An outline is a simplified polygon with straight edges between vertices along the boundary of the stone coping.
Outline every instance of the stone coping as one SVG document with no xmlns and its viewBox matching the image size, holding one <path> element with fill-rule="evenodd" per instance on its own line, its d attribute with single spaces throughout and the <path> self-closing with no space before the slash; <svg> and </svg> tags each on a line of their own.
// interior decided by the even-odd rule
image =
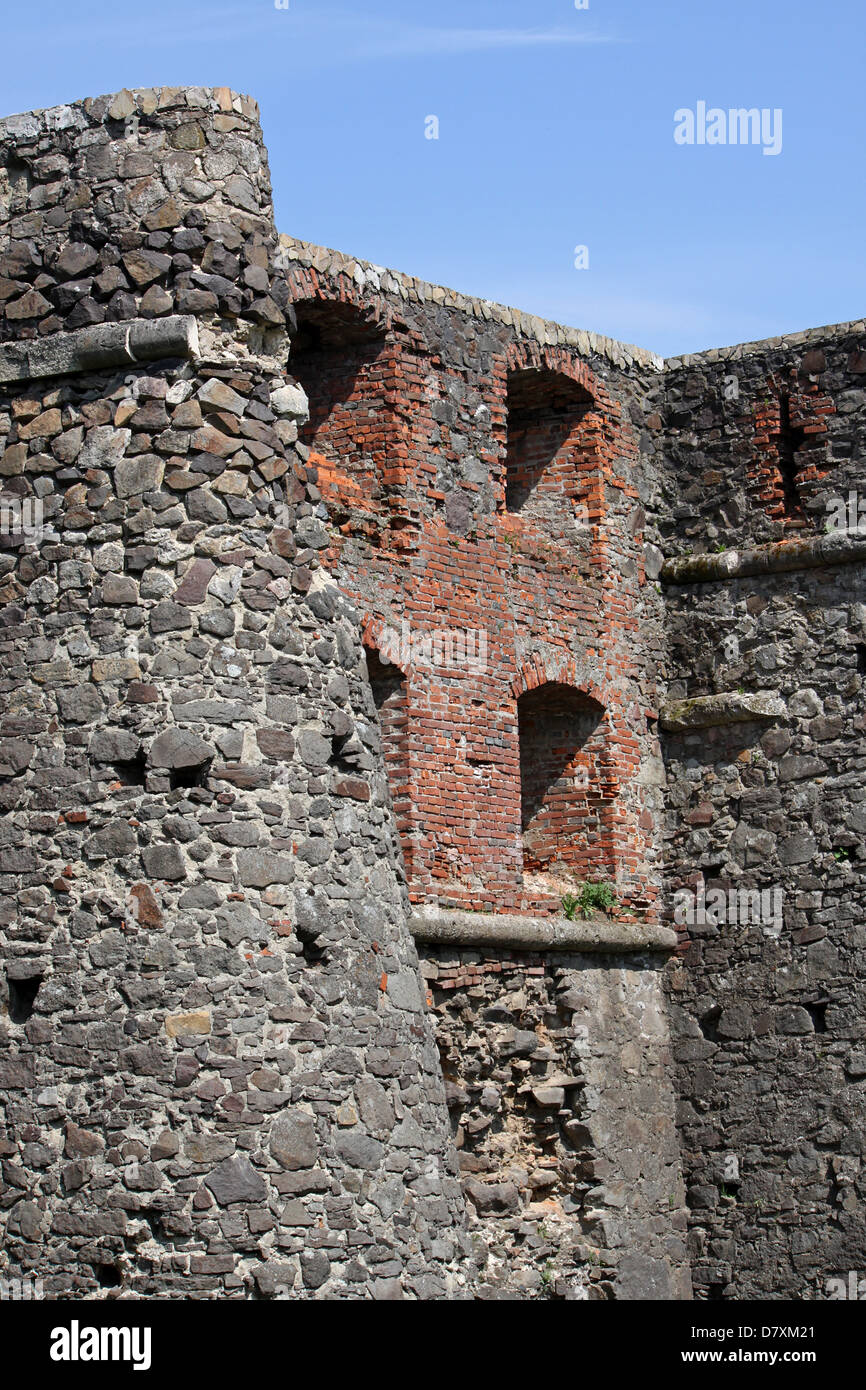
<svg viewBox="0 0 866 1390">
<path fill-rule="evenodd" d="M 561 951 L 596 953 L 672 952 L 677 946 L 677 932 L 660 925 L 641 922 L 619 922 L 597 916 L 590 920 L 569 920 L 562 916 L 538 917 L 421 908 L 411 914 L 410 928 L 417 943 L 443 946 L 512 949 L 536 952 Z"/>
<path fill-rule="evenodd" d="M 833 339 L 866 334 L 866 319 L 821 326 L 763 340 L 752 341 L 724 347 L 707 349 L 699 352 L 665 359 L 665 368 L 669 371 L 691 366 L 698 366 L 716 362 L 735 361 L 751 355 L 762 354 L 776 350 L 782 351 L 816 345 Z"/>
<path fill-rule="evenodd" d="M 732 549 L 724 552 L 690 556 L 666 561 L 661 570 L 661 582 L 681 585 L 719 581 L 813 568 L 821 568 L 866 561 L 866 529 L 840 529 L 815 538 L 784 541 L 744 550 Z"/>
<path fill-rule="evenodd" d="M 254 99 L 227 87 L 166 87 L 122 89 L 114 93 L 78 99 L 69 103 L 13 114 L 0 118 L 0 141 L 23 142 L 39 138 L 41 134 L 72 129 L 83 130 L 90 121 L 125 120 L 141 115 L 148 116 L 175 109 L 204 110 L 241 115 L 258 122 L 260 116 L 258 104 Z"/>
<path fill-rule="evenodd" d="M 660 371 L 670 371 L 694 365 L 735 361 L 751 355 L 810 346 L 835 338 L 866 334 L 866 319 L 813 328 L 760 341 L 752 341 L 665 359 L 652 351 L 593 332 L 563 325 L 497 302 L 470 296 L 326 247 L 281 234 L 280 247 L 285 259 L 331 275 L 345 274 L 363 289 L 368 288 L 380 293 L 395 294 L 405 301 L 437 304 L 460 311 L 480 319 L 498 321 L 545 345 L 570 347 L 585 357 L 596 355 L 606 358 L 618 367 L 637 365 Z"/>
<path fill-rule="evenodd" d="M 565 326 L 496 302 L 468 296 L 448 288 L 426 282 L 416 277 L 370 263 L 334 250 L 281 235 L 279 240 L 283 263 L 294 262 L 332 276 L 345 274 L 363 289 L 368 288 L 376 292 L 395 295 L 404 301 L 433 304 L 458 310 L 475 318 L 502 323 L 526 337 L 534 339 L 543 345 L 569 347 L 585 357 L 602 356 L 618 367 L 637 365 L 661 371 L 664 365 L 663 359 L 651 351 L 592 332 Z"/>
<path fill-rule="evenodd" d="M 197 319 L 184 315 L 151 320 L 139 319 L 96 325 L 65 333 L 52 334 L 40 339 L 15 341 L 0 345 L 0 384 L 136 364 L 147 360 L 197 357 L 199 350 Z"/>
</svg>

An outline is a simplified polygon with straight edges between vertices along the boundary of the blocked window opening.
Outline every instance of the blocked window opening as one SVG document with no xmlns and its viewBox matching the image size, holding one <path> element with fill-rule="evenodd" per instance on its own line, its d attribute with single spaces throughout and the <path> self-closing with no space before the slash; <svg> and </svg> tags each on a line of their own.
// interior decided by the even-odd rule
<svg viewBox="0 0 866 1390">
<path fill-rule="evenodd" d="M 409 773 L 408 705 L 406 676 L 397 666 L 382 661 L 378 652 L 370 647 L 365 649 L 368 675 L 379 724 L 385 764 L 397 826 L 408 871 L 411 858 L 411 848 L 409 841 L 412 808 Z"/>
<path fill-rule="evenodd" d="M 802 463 L 798 456 L 805 440 L 805 429 L 792 426 L 790 396 L 786 393 L 781 393 L 779 400 L 779 428 L 774 437 L 776 444 L 779 471 L 782 485 L 784 511 L 787 516 L 799 515 L 801 510 L 801 501 L 798 478 Z"/>
<path fill-rule="evenodd" d="M 387 342 L 385 333 L 352 305 L 336 302 L 306 301 L 295 305 L 298 327 L 292 342 L 290 369 L 307 391 L 311 417 L 300 433 L 301 441 L 311 449 L 311 460 L 318 469 L 318 483 L 335 524 L 366 532 L 375 529 L 373 502 L 380 501 L 389 484 L 389 465 L 394 458 L 399 428 L 391 403 L 395 387 L 395 348 Z"/>
<path fill-rule="evenodd" d="M 613 873 L 614 860 L 610 818 L 614 789 L 607 770 L 603 707 L 586 694 L 559 683 L 548 683 L 519 697 L 518 706 L 521 795 L 521 819 L 524 871 L 537 872 L 568 871 L 577 878 L 597 878 Z"/>
<path fill-rule="evenodd" d="M 45 976 L 40 974 L 22 978 L 12 978 L 7 976 L 8 994 L 8 1007 L 10 1021 L 17 1024 L 23 1024 L 28 1021 L 34 1012 L 36 996 Z"/>
<path fill-rule="evenodd" d="M 550 370 L 528 369 L 509 374 L 507 395 L 506 507 L 508 511 L 548 519 L 565 515 L 564 508 L 570 504 L 581 520 L 581 503 L 585 503 L 589 489 L 592 460 L 583 440 L 581 427 L 593 404 L 593 398 L 585 389 L 569 378 Z"/>
</svg>

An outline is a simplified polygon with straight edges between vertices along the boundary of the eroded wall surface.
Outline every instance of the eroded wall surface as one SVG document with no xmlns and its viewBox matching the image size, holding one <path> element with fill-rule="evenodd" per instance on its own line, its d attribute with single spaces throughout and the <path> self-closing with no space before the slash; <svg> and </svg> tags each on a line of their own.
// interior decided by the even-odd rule
<svg viewBox="0 0 866 1390">
<path fill-rule="evenodd" d="M 671 1077 L 673 1071 L 662 976 L 658 960 L 569 953 L 426 949 L 422 961 L 436 1023 L 450 1116 L 467 1195 L 480 1298 L 685 1300 L 691 1296 L 684 1197 Z"/>
<path fill-rule="evenodd" d="M 668 733 L 664 740 L 668 770 L 666 855 L 672 888 L 765 892 L 761 913 L 731 898 L 725 921 L 681 926 L 686 952 L 669 979 L 696 1293 L 709 1297 L 824 1298 L 828 1280 L 862 1267 L 865 1241 L 863 1142 L 866 1096 L 863 840 L 866 818 L 866 760 L 864 756 L 864 564 L 798 563 L 793 570 L 666 585 L 671 695 L 695 698 L 720 692 L 765 691 L 780 702 L 774 718 Z M 862 494 L 862 454 L 866 407 L 862 324 L 837 332 L 816 331 L 799 340 L 695 357 L 668 367 L 668 490 L 659 524 L 667 556 L 707 552 L 708 562 L 735 562 L 748 546 L 838 541 L 838 501 Z M 779 403 L 787 395 L 793 428 L 793 469 L 786 469 Z M 786 509 L 784 491 L 786 470 L 796 486 Z"/>
</svg>

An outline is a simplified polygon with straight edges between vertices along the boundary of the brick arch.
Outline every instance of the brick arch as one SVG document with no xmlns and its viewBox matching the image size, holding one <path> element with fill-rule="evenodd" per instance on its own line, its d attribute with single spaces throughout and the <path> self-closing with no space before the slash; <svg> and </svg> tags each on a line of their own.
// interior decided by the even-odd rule
<svg viewBox="0 0 866 1390">
<path fill-rule="evenodd" d="M 557 684 L 569 687 L 593 699 L 607 711 L 611 703 L 611 695 L 607 682 L 588 681 L 584 674 L 579 672 L 576 661 L 563 653 L 562 660 L 536 654 L 528 661 L 520 665 L 511 682 L 511 690 L 515 698 L 546 684 Z"/>
<path fill-rule="evenodd" d="M 525 340 L 521 340 L 510 344 L 505 358 L 504 369 L 506 376 L 515 372 L 530 370 L 547 371 L 571 380 L 582 388 L 597 402 L 607 395 L 587 363 L 568 349 L 545 345 Z"/>
<path fill-rule="evenodd" d="M 499 475 L 498 509 L 543 524 L 554 533 L 600 521 L 604 511 L 603 466 L 605 433 L 614 412 L 606 393 L 586 362 L 569 350 L 523 341 L 515 342 L 494 367 L 493 383 L 497 406 L 491 411 L 493 434 L 503 466 Z"/>
<path fill-rule="evenodd" d="M 419 351 L 428 351 L 428 346 L 421 331 L 407 322 L 396 306 L 377 290 L 364 288 L 352 277 L 344 273 L 333 276 L 324 276 L 313 268 L 292 265 L 286 272 L 291 304 L 295 311 L 304 303 L 338 303 L 350 305 L 371 324 L 387 335 L 399 335 Z"/>
<path fill-rule="evenodd" d="M 333 278 L 322 276 L 314 267 L 302 267 L 293 263 L 286 272 L 291 304 L 296 309 L 299 304 L 314 302 L 337 302 L 351 305 L 360 313 L 366 315 L 386 332 L 390 329 L 394 315 L 394 308 L 383 296 L 365 293 L 351 277 L 343 274 Z"/>
</svg>

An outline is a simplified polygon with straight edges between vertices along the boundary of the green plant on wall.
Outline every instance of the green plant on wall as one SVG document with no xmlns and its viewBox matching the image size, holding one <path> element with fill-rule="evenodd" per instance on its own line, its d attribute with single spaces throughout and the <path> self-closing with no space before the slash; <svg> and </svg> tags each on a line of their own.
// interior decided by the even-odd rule
<svg viewBox="0 0 866 1390">
<path fill-rule="evenodd" d="M 581 886 L 580 895 L 566 894 L 561 900 L 563 910 L 567 920 L 575 920 L 578 913 L 585 919 L 589 919 L 594 911 L 608 913 L 617 901 L 613 886 L 607 883 L 586 883 Z"/>
</svg>

